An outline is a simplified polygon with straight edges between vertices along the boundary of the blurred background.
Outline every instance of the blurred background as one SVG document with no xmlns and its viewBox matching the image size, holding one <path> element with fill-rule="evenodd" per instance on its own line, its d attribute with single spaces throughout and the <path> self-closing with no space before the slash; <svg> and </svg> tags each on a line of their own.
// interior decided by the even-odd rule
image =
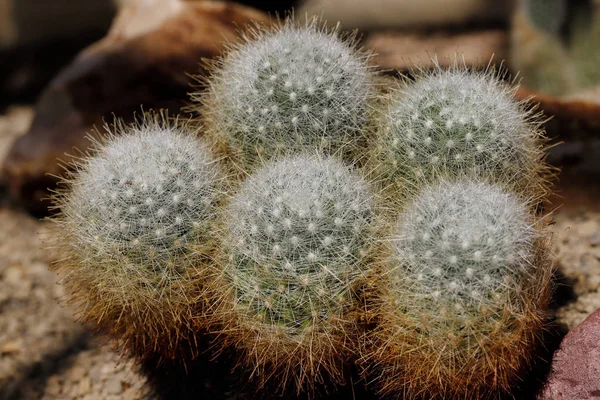
<svg viewBox="0 0 600 400">
<path fill-rule="evenodd" d="M 38 219 L 49 214 L 47 198 L 62 170 L 56 160 L 88 146 L 84 134 L 116 116 L 130 121 L 139 109 L 166 108 L 173 114 L 181 113 L 195 82 L 189 75 L 206 74 L 200 60 L 217 57 L 224 49 L 223 41 L 235 41 L 249 21 L 267 22 L 294 9 L 296 18 L 317 13 L 333 27 L 339 21 L 343 30 L 359 30 L 363 46 L 375 54 L 373 61 L 384 75 L 410 74 L 411 66 L 430 67 L 435 55 L 443 66 L 452 63 L 457 52 L 471 68 L 504 67 L 521 85 L 517 94 L 520 99 L 534 99 L 548 118 L 546 129 L 553 145 L 548 161 L 562 170 L 555 194 L 546 208 L 553 211 L 556 253 L 565 288 L 557 302 L 558 320 L 567 328 L 573 327 L 600 305 L 600 147 L 600 0 L 245 0 L 238 2 L 185 0 L 0 0 L 0 399 L 142 398 L 144 379 L 126 362 L 117 363 L 117 356 L 98 339 L 91 339 L 73 320 L 72 311 L 57 305 L 62 291 L 46 268 L 52 260 L 41 248 L 36 234 L 48 228 Z"/>
<path fill-rule="evenodd" d="M 552 137 L 570 142 L 552 151 L 557 163 L 579 161 L 596 174 L 586 158 L 588 154 L 580 154 L 581 140 L 590 139 L 584 132 L 595 132 L 598 126 L 598 85 L 600 81 L 600 17 L 596 0 L 346 0 L 244 0 L 239 3 L 172 0 L 91 0 L 84 2 L 69 0 L 0 0 L 0 110 L 4 115 L 0 137 L 0 192 L 4 193 L 3 200 L 20 205 L 36 216 L 47 215 L 47 190 L 57 182 L 50 174 L 59 174 L 56 160 L 75 147 L 87 147 L 81 137 L 93 126 L 114 115 L 128 119 L 141 108 L 167 108 L 177 114 L 185 103 L 193 81 L 188 74 L 204 74 L 200 60 L 217 56 L 223 48 L 223 40 L 235 40 L 243 26 L 251 20 L 266 22 L 293 9 L 297 18 L 318 13 L 333 26 L 339 21 L 343 29 L 360 31 L 364 46 L 376 53 L 374 60 L 384 74 L 406 73 L 412 65 L 429 66 L 434 55 L 447 64 L 459 52 L 470 66 L 485 67 L 490 63 L 508 68 L 513 78 L 522 79 L 520 98 L 534 95 L 547 115 L 555 117 L 548 128 Z"/>
</svg>

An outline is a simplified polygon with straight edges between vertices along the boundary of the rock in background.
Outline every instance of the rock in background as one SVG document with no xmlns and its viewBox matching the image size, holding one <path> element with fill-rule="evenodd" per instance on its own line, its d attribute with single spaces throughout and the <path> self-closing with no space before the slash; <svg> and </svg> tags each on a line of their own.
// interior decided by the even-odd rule
<svg viewBox="0 0 600 400">
<path fill-rule="evenodd" d="M 83 1 L 61 0 L 46 1 L 32 0 L 0 0 L 0 109 L 14 102 L 29 102 L 37 96 L 50 79 L 86 45 L 101 38 L 108 28 L 116 10 L 111 0 L 89 0 Z"/>
<path fill-rule="evenodd" d="M 111 0 L 88 0 L 84 1 L 60 0 L 47 1 L 31 0 L 0 0 L 0 49 L 4 49 L 46 42 L 58 39 L 67 39 L 72 36 L 92 31 L 101 31 L 107 28 L 115 12 L 115 6 Z"/>
<path fill-rule="evenodd" d="M 38 233 L 46 230 L 45 224 L 21 212 L 5 208 L 0 186 L 0 339 L 0 399 L 145 399 L 150 388 L 133 363 L 119 357 L 99 337 L 92 338 L 73 320 L 74 309 L 60 307 L 62 290 L 55 282 L 60 279 L 45 269 L 53 258 L 42 251 Z M 49 183 L 39 178 L 45 173 L 44 161 L 55 166 L 55 157 L 70 149 L 69 135 L 81 135 L 93 123 L 101 122 L 100 114 L 108 109 L 108 119 L 114 103 L 124 112 L 140 111 L 136 101 L 142 103 L 163 101 L 178 110 L 189 89 L 189 78 L 175 70 L 187 66 L 197 73 L 198 60 L 177 64 L 187 51 L 209 48 L 212 56 L 220 50 L 208 39 L 218 35 L 209 27 L 216 26 L 235 37 L 235 29 L 227 21 L 236 18 L 243 22 L 252 15 L 265 18 L 264 14 L 227 3 L 198 6 L 198 15 L 203 24 L 194 25 L 185 17 L 175 17 L 179 5 L 170 3 L 175 9 L 140 24 L 117 22 L 108 37 L 85 52 L 54 81 L 35 110 L 36 123 L 19 145 L 25 154 L 29 146 L 39 157 L 24 158 L 21 171 L 36 173 L 11 175 L 17 183 L 16 201 L 26 193 L 45 189 Z M 571 330 L 600 306 L 600 210 L 598 206 L 597 182 L 589 172 L 598 168 L 597 158 L 588 143 L 581 141 L 560 146 L 560 156 L 555 162 L 566 167 L 563 182 L 578 185 L 558 193 L 564 197 L 555 200 L 553 207 L 565 202 L 570 204 L 553 213 L 553 245 L 561 277 L 559 289 L 558 322 Z M 379 49 L 379 63 L 385 67 L 403 71 L 413 62 L 429 58 L 426 49 L 453 56 L 455 48 L 479 57 L 467 58 L 467 62 L 474 63 L 494 53 L 500 61 L 508 53 L 508 31 L 504 29 L 440 30 L 373 32 L 365 37 L 365 45 Z M 11 106 L 0 118 L 0 164 L 17 137 L 23 135 L 30 125 L 34 112 L 31 108 Z M 252 394 L 235 391 L 221 394 L 228 399 L 253 398 Z M 192 44 L 180 39 L 188 29 L 198 33 Z M 218 388 L 207 379 L 195 382 L 213 392 Z M 152 12 L 152 8 L 143 10 L 129 9 L 129 21 L 136 21 L 137 12 Z M 34 198 L 30 197 L 30 209 L 44 210 Z M 584 185 L 571 177 L 576 175 L 590 180 Z M 149 61 L 132 62 L 137 57 L 149 57 Z M 566 103 L 557 106 L 559 112 L 573 103 Z M 555 130 L 566 137 L 571 131 Z M 173 370 L 162 362 L 156 369 L 164 368 Z M 564 367 L 573 369 L 575 364 L 563 363 Z M 365 398 L 357 390 L 355 398 Z M 555 361 L 555 370 L 559 370 L 560 363 Z"/>
<path fill-rule="evenodd" d="M 588 317 L 565 337 L 558 352 L 554 356 L 552 372 L 540 400 L 592 400 L 600 398 L 600 309 Z"/>
<path fill-rule="evenodd" d="M 238 36 L 238 30 L 251 21 L 267 21 L 266 15 L 253 9 L 227 2 L 160 0 L 151 0 L 143 3 L 132 2 L 123 7 L 106 37 L 88 48 L 56 76 L 42 94 L 35 108 L 35 117 L 29 131 L 15 142 L 4 163 L 1 174 L 9 189 L 12 199 L 36 215 L 46 214 L 48 202 L 40 200 L 48 196 L 47 188 L 55 186 L 56 179 L 46 174 L 61 174 L 56 158 L 66 159 L 65 153 L 71 153 L 74 147 L 85 150 L 88 144 L 84 136 L 94 125 L 102 125 L 104 119 L 111 120 L 113 115 L 131 121 L 135 113 L 141 111 L 140 104 L 146 109 L 167 109 L 176 115 L 186 100 L 192 81 L 188 74 L 201 73 L 200 59 L 216 57 L 222 49 L 224 40 L 234 41 Z"/>
</svg>

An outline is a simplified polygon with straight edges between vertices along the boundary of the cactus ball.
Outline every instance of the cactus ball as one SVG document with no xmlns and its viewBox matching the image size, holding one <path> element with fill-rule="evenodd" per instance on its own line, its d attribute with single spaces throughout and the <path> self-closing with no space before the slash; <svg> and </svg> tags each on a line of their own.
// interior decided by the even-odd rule
<svg viewBox="0 0 600 400">
<path fill-rule="evenodd" d="M 233 156 L 241 157 L 242 165 L 258 166 L 262 160 L 304 149 L 320 148 L 326 153 L 340 152 L 344 155 L 352 153 L 363 139 L 363 128 L 368 119 L 369 103 L 372 93 L 372 74 L 367 62 L 367 56 L 357 49 L 352 39 L 343 39 L 335 32 L 323 28 L 313 19 L 302 25 L 286 19 L 273 29 L 259 28 L 243 42 L 232 48 L 218 64 L 208 84 L 209 88 L 205 100 L 205 114 L 210 135 L 224 143 Z"/>
<path fill-rule="evenodd" d="M 381 385 L 384 391 L 417 394 L 425 392 L 436 398 L 487 398 L 506 390 L 531 359 L 533 343 L 541 333 L 548 300 L 551 263 L 541 262 L 539 236 L 525 206 L 517 197 L 489 184 L 472 181 L 445 181 L 426 189 L 400 214 L 400 220 L 389 241 L 388 273 L 388 289 L 383 297 L 381 310 L 382 322 L 376 334 L 386 350 L 379 352 L 375 359 L 384 370 Z"/>
<path fill-rule="evenodd" d="M 192 136 L 185 127 L 179 127 L 160 116 L 147 114 L 144 121 L 130 127 L 120 122 L 107 127 L 107 134 L 93 140 L 92 155 L 78 163 L 66 181 L 70 189 L 59 193 L 55 201 L 62 211 L 57 220 L 60 230 L 60 246 L 70 257 L 57 265 L 67 273 L 67 283 L 71 282 L 75 297 L 81 297 L 87 304 L 82 314 L 84 321 L 94 321 L 111 329 L 119 339 L 136 343 L 145 348 L 158 339 L 161 331 L 180 330 L 171 318 L 191 304 L 197 291 L 196 285 L 202 274 L 202 255 L 209 241 L 209 228 L 218 194 L 219 168 L 212 156 L 209 147 Z M 151 338 L 139 333 L 134 326 L 142 324 Z"/>
<path fill-rule="evenodd" d="M 532 113 L 531 108 L 515 99 L 515 89 L 502 82 L 492 72 L 480 72 L 456 65 L 449 69 L 436 68 L 429 72 L 422 72 L 415 82 L 394 90 L 388 95 L 385 107 L 378 119 L 378 139 L 375 148 L 378 162 L 386 174 L 398 183 L 418 184 L 424 180 L 433 181 L 445 177 L 455 177 L 465 173 L 475 177 L 489 176 L 493 182 L 512 182 L 516 191 L 525 190 L 537 179 L 536 172 L 541 169 L 542 149 L 536 141 L 540 135 L 536 118 Z"/>
<path fill-rule="evenodd" d="M 368 235 L 373 216 L 374 201 L 369 186 L 364 180 L 334 158 L 298 155 L 267 164 L 249 177 L 232 200 L 227 215 L 227 231 L 224 251 L 227 256 L 223 287 L 227 290 L 231 287 L 232 298 L 223 307 L 232 314 L 228 324 L 233 340 L 247 352 L 247 360 L 259 369 L 269 365 L 282 372 L 282 376 L 303 384 L 312 382 L 321 370 L 337 371 L 338 357 L 345 351 L 338 344 L 346 335 L 339 329 L 348 317 L 347 313 L 352 307 L 354 287 L 367 268 L 363 258 L 369 244 Z"/>
</svg>

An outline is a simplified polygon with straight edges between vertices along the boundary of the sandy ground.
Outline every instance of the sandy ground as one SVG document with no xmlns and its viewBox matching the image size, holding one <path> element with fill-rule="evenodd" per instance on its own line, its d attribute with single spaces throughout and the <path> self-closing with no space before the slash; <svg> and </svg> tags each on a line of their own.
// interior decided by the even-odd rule
<svg viewBox="0 0 600 400">
<path fill-rule="evenodd" d="M 60 304 L 64 298 L 62 286 L 57 285 L 57 276 L 46 268 L 51 261 L 39 238 L 44 236 L 46 224 L 19 212 L 1 209 L 0 214 L 0 399 L 138 399 L 143 398 L 144 379 L 135 371 L 132 363 L 121 359 L 105 344 L 90 335 L 74 321 L 73 310 Z"/>
<path fill-rule="evenodd" d="M 147 384 L 132 362 L 122 359 L 101 339 L 90 335 L 74 321 L 73 310 L 61 304 L 63 292 L 54 273 L 49 272 L 47 268 L 52 259 L 42 248 L 41 239 L 47 229 L 46 223 L 13 209 L 0 207 L 0 399 L 43 399 L 47 400 L 92 399 L 141 399 L 147 397 Z M 600 213 L 585 208 L 571 207 L 558 210 L 553 216 L 553 251 L 560 276 L 558 322 L 572 328 L 600 306 Z M 11 108 L 0 119 L 0 161 L 13 140 L 26 129 L 32 115 L 31 110 L 26 108 Z"/>
</svg>

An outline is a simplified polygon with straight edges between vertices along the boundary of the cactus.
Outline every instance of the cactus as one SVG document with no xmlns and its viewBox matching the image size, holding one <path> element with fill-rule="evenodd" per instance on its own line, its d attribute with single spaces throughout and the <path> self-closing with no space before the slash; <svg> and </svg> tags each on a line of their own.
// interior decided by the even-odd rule
<svg viewBox="0 0 600 400">
<path fill-rule="evenodd" d="M 148 114 L 134 126 L 127 126 L 121 121 L 105 126 L 106 134 L 98 132 L 92 139 L 91 155 L 74 164 L 74 171 L 63 178 L 67 188 L 57 192 L 53 200 L 62 213 L 55 219 L 59 232 L 56 236 L 58 249 L 68 255 L 54 267 L 64 273 L 75 302 L 80 303 L 82 320 L 96 325 L 99 330 L 108 331 L 128 349 L 141 356 L 156 350 L 172 357 L 183 345 L 179 342 L 184 339 L 198 300 L 206 255 L 211 240 L 209 228 L 220 189 L 220 173 L 208 147 L 195 139 L 185 126 L 177 127 L 177 123 L 168 122 L 163 114 Z"/>
<path fill-rule="evenodd" d="M 549 296 L 549 281 L 551 266 L 545 259 L 545 243 L 527 211 L 527 204 L 496 186 L 471 180 L 441 181 L 435 186 L 425 188 L 402 213 L 387 243 L 383 288 L 379 310 L 381 324 L 373 335 L 377 344 L 372 348 L 368 357 L 380 368 L 380 389 L 388 393 L 403 393 L 408 400 L 424 395 L 439 398 L 481 399 L 494 397 L 506 390 L 529 361 L 536 338 L 541 332 Z"/>
<path fill-rule="evenodd" d="M 363 128 L 369 118 L 369 102 L 373 94 L 372 75 L 367 63 L 368 56 L 356 48 L 354 37 L 342 38 L 320 26 L 317 19 L 309 19 L 303 26 L 288 19 L 270 30 L 261 28 L 246 37 L 243 43 L 231 48 L 224 58 L 214 66 L 214 72 L 208 82 L 207 93 L 193 94 L 192 98 L 203 103 L 208 136 L 214 139 L 227 158 L 246 169 L 259 166 L 261 161 L 307 149 L 319 148 L 329 154 L 338 153 L 351 158 L 365 140 Z"/>
<path fill-rule="evenodd" d="M 465 173 L 475 177 L 485 176 L 496 182 L 510 182 L 517 192 L 531 192 L 538 198 L 546 192 L 543 176 L 544 166 L 542 162 L 544 149 L 540 142 L 539 119 L 530 108 L 514 99 L 515 88 L 505 86 L 491 71 L 479 72 L 471 71 L 457 63 L 452 68 L 445 70 L 438 67 L 429 73 L 421 72 L 414 83 L 392 91 L 377 123 L 379 135 L 373 150 L 378 169 L 387 177 L 402 187 L 409 186 L 446 177 L 454 177 Z"/>
<path fill-rule="evenodd" d="M 249 177 L 243 184 L 224 213 L 225 231 L 222 247 L 225 266 L 214 286 L 219 306 L 214 314 L 222 319 L 227 345 L 235 345 L 244 355 L 242 364 L 252 368 L 263 384 L 276 376 L 283 390 L 295 386 L 298 392 L 323 378 L 325 370 L 335 381 L 342 381 L 343 356 L 350 357 L 343 344 L 353 328 L 348 313 L 352 309 L 354 289 L 368 266 L 364 261 L 369 243 L 368 236 L 373 216 L 374 198 L 367 183 L 334 158 L 298 155 L 269 163 Z"/>
</svg>

